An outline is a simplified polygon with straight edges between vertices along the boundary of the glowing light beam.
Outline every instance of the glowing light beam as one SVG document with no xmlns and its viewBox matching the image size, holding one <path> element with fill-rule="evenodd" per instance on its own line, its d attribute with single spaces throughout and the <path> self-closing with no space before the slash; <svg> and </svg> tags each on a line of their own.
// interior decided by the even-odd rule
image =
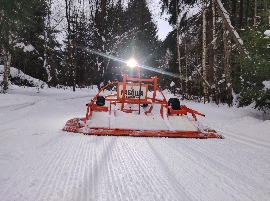
<svg viewBox="0 0 270 201">
<path fill-rule="evenodd" d="M 107 58 L 112 59 L 112 60 L 124 63 L 127 65 L 128 65 L 128 61 L 124 60 L 125 59 L 118 58 L 118 57 L 103 53 L 92 49 L 80 47 L 81 48 L 86 50 L 91 53 Z M 159 69 L 144 65 L 142 65 L 138 64 L 136 65 L 144 69 L 158 73 L 165 75 L 167 75 L 172 77 L 179 78 L 180 75 L 176 73 L 173 73 L 165 71 Z"/>
</svg>

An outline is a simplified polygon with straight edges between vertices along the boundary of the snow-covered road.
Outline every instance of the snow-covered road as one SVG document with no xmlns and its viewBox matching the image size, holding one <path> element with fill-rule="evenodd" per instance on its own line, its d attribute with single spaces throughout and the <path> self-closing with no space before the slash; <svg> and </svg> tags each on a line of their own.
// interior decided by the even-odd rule
<svg viewBox="0 0 270 201">
<path fill-rule="evenodd" d="M 0 201 L 19 200 L 35 201 L 44 200 L 49 201 L 131 200 L 145 200 L 149 201 L 166 200 L 183 200 L 228 201 L 233 200 L 246 201 L 253 200 L 268 201 L 270 197 L 270 120 L 263 121 L 256 117 L 257 113 L 250 110 L 214 106 L 195 103 L 186 103 L 190 107 L 205 113 L 207 117 L 201 120 L 224 135 L 226 139 L 209 139 L 205 140 L 195 139 L 149 138 L 123 137 L 91 136 L 64 132 L 61 130 L 67 120 L 74 117 L 85 116 L 85 105 L 96 92 L 79 91 L 75 93 L 62 90 L 50 89 L 43 90 L 39 93 L 30 89 L 14 89 L 9 95 L 0 94 Z"/>
</svg>

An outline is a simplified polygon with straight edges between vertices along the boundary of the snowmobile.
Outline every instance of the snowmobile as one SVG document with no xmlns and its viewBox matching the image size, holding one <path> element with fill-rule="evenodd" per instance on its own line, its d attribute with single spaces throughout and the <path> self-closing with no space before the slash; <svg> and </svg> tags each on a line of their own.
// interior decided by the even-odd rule
<svg viewBox="0 0 270 201">
<path fill-rule="evenodd" d="M 64 131 L 94 135 L 119 136 L 155 137 L 189 138 L 223 138 L 223 136 L 218 134 L 213 130 L 202 126 L 197 120 L 197 115 L 202 116 L 206 115 L 180 104 L 179 98 L 171 98 L 167 101 L 162 91 L 158 86 L 158 77 L 156 76 L 150 78 L 132 77 L 124 73 L 122 82 L 112 82 L 103 87 L 87 105 L 87 108 L 85 117 L 69 119 L 63 129 Z M 116 93 L 104 94 L 107 87 L 108 88 L 116 88 Z"/>
</svg>

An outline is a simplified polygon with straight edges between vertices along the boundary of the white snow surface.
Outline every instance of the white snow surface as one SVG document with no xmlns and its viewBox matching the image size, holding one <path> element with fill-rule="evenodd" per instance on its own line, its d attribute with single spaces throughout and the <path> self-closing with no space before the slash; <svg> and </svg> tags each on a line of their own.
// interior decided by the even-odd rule
<svg viewBox="0 0 270 201">
<path fill-rule="evenodd" d="M 187 106 L 205 114 L 207 117 L 198 117 L 202 123 L 215 129 L 220 134 L 224 135 L 225 139 L 185 139 L 163 138 L 92 136 L 65 132 L 61 130 L 68 119 L 76 117 L 84 117 L 86 108 L 85 104 L 98 92 L 94 90 L 83 89 L 75 91 L 47 88 L 39 90 L 32 88 L 11 87 L 8 94 L 0 94 L 0 201 L 39 201 L 44 200 L 48 201 L 119 200 L 131 201 L 138 200 L 152 201 L 175 200 L 195 201 L 199 200 L 232 201 L 236 200 L 243 201 L 255 200 L 268 201 L 270 196 L 270 121 L 268 116 L 254 110 L 250 107 L 244 108 L 239 108 L 191 102 L 182 102 Z"/>
<path fill-rule="evenodd" d="M 270 30 L 266 30 L 264 33 L 265 35 L 270 36 Z"/>
<path fill-rule="evenodd" d="M 264 84 L 265 88 L 266 89 L 270 89 L 270 81 L 263 81 L 262 83 Z"/>
</svg>

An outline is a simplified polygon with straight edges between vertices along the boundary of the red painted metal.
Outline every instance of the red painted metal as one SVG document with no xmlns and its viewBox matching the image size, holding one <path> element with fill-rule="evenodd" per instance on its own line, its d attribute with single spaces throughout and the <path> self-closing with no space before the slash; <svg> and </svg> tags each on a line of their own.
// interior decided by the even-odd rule
<svg viewBox="0 0 270 201">
<path fill-rule="evenodd" d="M 214 130 L 202 132 L 200 131 L 178 131 L 160 130 L 156 131 L 152 130 L 143 130 L 121 129 L 99 128 L 91 127 L 93 128 L 85 128 L 85 118 L 75 118 L 68 121 L 63 129 L 65 131 L 78 133 L 82 133 L 88 135 L 94 135 L 115 136 L 124 136 L 145 137 L 161 137 L 182 138 L 196 138 L 200 139 L 213 138 L 218 138 L 222 139 L 225 138 L 221 135 L 217 134 Z"/>
<path fill-rule="evenodd" d="M 177 130 L 172 131 L 170 130 L 149 130 L 131 129 L 119 128 L 121 129 L 103 128 L 91 127 L 91 122 L 86 124 L 87 121 L 92 118 L 93 112 L 109 112 L 111 115 L 112 109 L 112 105 L 116 106 L 116 102 L 121 104 L 120 110 L 127 113 L 131 113 L 138 110 L 135 109 L 125 108 L 125 104 L 131 104 L 138 105 L 139 109 L 141 104 L 149 104 L 150 106 L 149 110 L 145 111 L 145 115 L 151 113 L 153 108 L 153 104 L 160 104 L 160 114 L 163 118 L 167 118 L 168 115 L 183 115 L 192 114 L 194 121 L 197 121 L 196 115 L 205 116 L 205 115 L 189 108 L 184 105 L 182 105 L 180 110 L 174 110 L 169 106 L 167 101 L 164 95 L 161 90 L 157 86 L 157 82 L 158 78 L 156 76 L 149 79 L 141 78 L 132 78 L 126 75 L 123 75 L 123 82 L 113 82 L 108 84 L 100 90 L 97 94 L 87 105 L 86 118 L 75 118 L 68 121 L 63 129 L 64 131 L 87 134 L 90 135 L 97 135 L 120 136 L 153 137 L 162 137 L 185 138 L 198 138 L 202 139 L 207 138 L 223 138 L 223 136 L 218 134 L 214 131 L 201 131 L 198 129 L 193 131 Z M 117 85 L 118 93 L 105 96 L 106 101 L 110 101 L 110 106 L 99 106 L 95 104 L 96 101 L 101 92 L 111 85 Z M 126 97 L 126 87 L 131 85 L 138 86 L 138 85 L 145 87 L 146 91 L 145 97 L 138 99 L 134 98 Z M 152 97 L 147 96 L 148 87 L 150 86 L 154 88 Z M 156 98 L 156 93 L 158 90 L 164 98 L 160 100 Z M 119 88 L 120 85 L 123 85 L 123 93 L 120 95 Z M 139 97 L 142 95 L 139 91 Z M 150 115 L 149 118 L 153 118 Z"/>
</svg>

